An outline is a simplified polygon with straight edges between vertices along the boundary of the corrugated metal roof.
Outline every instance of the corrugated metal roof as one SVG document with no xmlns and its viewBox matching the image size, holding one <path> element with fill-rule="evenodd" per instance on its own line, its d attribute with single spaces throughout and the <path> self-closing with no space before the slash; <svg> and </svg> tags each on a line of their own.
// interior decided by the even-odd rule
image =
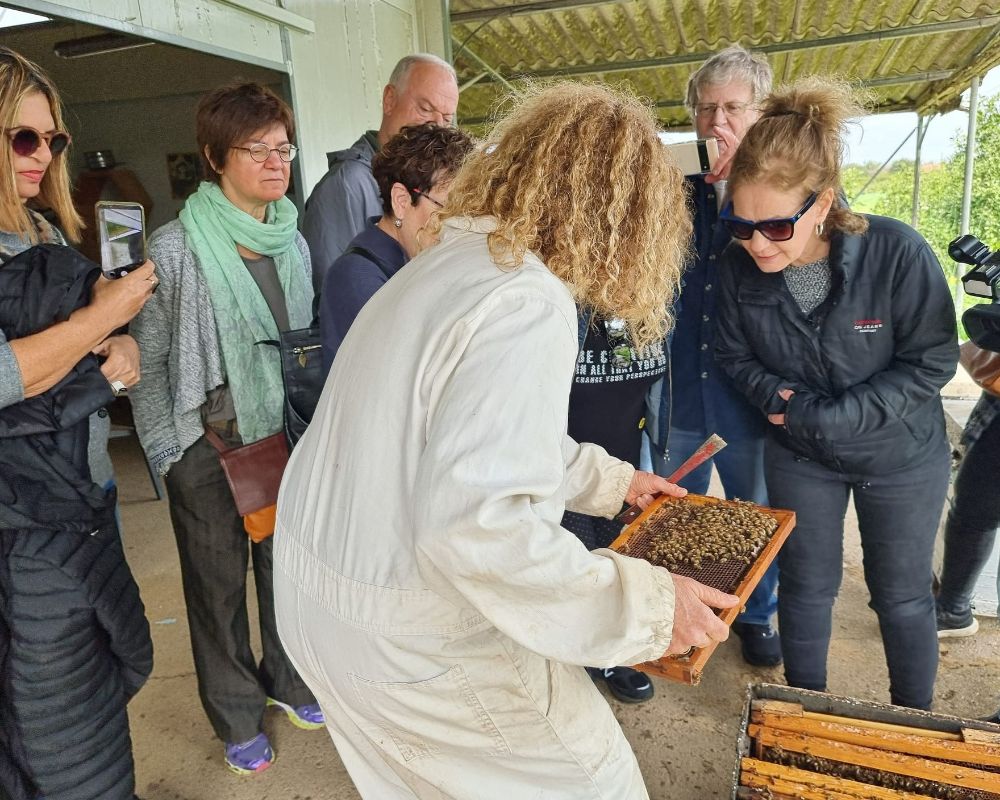
<svg viewBox="0 0 1000 800">
<path fill-rule="evenodd" d="M 972 77 L 1000 64 L 1000 0 L 870 0 L 866 2 L 834 2 L 830 0 L 627 0 L 618 3 L 595 0 L 453 0 L 451 7 L 453 56 L 462 89 L 459 110 L 460 122 L 475 125 L 486 119 L 509 87 L 525 79 L 546 79 L 562 76 L 627 84 L 656 103 L 665 127 L 685 127 L 691 124 L 683 103 L 687 77 L 711 54 L 734 42 L 766 54 L 779 84 L 807 74 L 837 75 L 871 85 L 879 99 L 879 111 L 917 110 L 925 114 L 953 109 Z"/>
</svg>

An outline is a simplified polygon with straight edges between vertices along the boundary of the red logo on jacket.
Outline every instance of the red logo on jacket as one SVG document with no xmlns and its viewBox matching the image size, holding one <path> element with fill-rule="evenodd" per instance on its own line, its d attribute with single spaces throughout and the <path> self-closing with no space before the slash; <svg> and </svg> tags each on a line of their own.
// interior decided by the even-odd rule
<svg viewBox="0 0 1000 800">
<path fill-rule="evenodd" d="M 854 321 L 854 325 L 853 328 L 855 332 L 866 333 L 872 333 L 883 327 L 883 323 L 881 319 L 859 319 Z"/>
</svg>

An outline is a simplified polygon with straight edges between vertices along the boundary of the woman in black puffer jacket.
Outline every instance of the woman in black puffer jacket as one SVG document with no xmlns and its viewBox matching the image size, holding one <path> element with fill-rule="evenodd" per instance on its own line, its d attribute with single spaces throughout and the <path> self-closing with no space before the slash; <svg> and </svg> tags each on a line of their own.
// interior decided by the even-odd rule
<svg viewBox="0 0 1000 800">
<path fill-rule="evenodd" d="M 95 483 L 89 455 L 106 450 L 106 432 L 90 420 L 112 397 L 109 380 L 132 384 L 138 379 L 138 350 L 129 336 L 110 336 L 137 313 L 156 285 L 151 263 L 114 283 L 100 277 L 100 269 L 64 244 L 61 234 L 25 204 L 30 199 L 54 210 L 71 238 L 79 232 L 80 221 L 71 203 L 64 154 L 70 138 L 61 130 L 60 104 L 54 87 L 34 64 L 0 47 L 0 123 L 8 139 L 0 154 L 0 290 L 0 797 L 13 800 L 132 800 L 134 779 L 126 704 L 142 685 L 152 669 L 152 646 L 139 592 L 125 561 L 114 515 L 115 492 Z"/>
<path fill-rule="evenodd" d="M 938 655 L 930 558 L 948 483 L 949 452 L 939 391 L 955 373 L 958 354 L 955 315 L 946 281 L 933 252 L 919 234 L 897 220 L 854 214 L 839 203 L 843 125 L 862 110 L 846 85 L 811 78 L 771 95 L 736 153 L 729 179 L 729 201 L 721 216 L 735 240 L 724 255 L 717 355 L 721 366 L 770 423 L 764 470 L 771 504 L 796 511 L 798 525 L 780 554 L 779 620 L 786 678 L 792 686 L 825 691 L 832 608 L 842 577 L 843 519 L 852 493 L 858 517 L 871 606 L 878 616 L 890 675 L 890 695 L 894 704 L 923 708 L 931 705 Z"/>
</svg>

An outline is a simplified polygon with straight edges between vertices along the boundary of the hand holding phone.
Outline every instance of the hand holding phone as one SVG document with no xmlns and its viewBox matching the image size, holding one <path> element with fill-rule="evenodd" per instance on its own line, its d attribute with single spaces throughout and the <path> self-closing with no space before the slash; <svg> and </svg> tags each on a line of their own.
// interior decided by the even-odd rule
<svg viewBox="0 0 1000 800">
<path fill-rule="evenodd" d="M 119 278 L 142 265 L 147 259 L 144 214 L 144 208 L 138 203 L 101 201 L 96 204 L 96 217 L 100 244 L 102 272 L 109 279 Z"/>
<path fill-rule="evenodd" d="M 719 156 L 719 149 L 717 140 L 712 138 L 682 142 L 666 145 L 684 175 L 689 176 L 708 173 L 712 171 Z"/>
</svg>

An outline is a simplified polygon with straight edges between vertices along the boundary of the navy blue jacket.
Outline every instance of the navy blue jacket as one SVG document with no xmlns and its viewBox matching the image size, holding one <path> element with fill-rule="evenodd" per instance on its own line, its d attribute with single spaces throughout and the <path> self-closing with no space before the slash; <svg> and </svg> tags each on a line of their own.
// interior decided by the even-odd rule
<svg viewBox="0 0 1000 800">
<path fill-rule="evenodd" d="M 832 286 L 828 299 L 809 315 L 802 314 L 780 273 L 762 273 L 747 252 L 735 243 L 726 250 L 723 261 L 717 356 L 726 372 L 762 414 L 785 413 L 785 427 L 768 424 L 767 432 L 796 453 L 844 473 L 865 475 L 906 468 L 918 462 L 944 440 L 945 432 L 940 390 L 955 374 L 958 355 L 955 314 L 950 291 L 936 256 L 921 236 L 907 225 L 889 218 L 869 216 L 870 229 L 862 235 L 835 234 L 831 241 L 830 259 Z M 777 395 L 785 387 L 796 392 L 787 405 Z"/>
<path fill-rule="evenodd" d="M 324 371 L 328 373 L 337 352 L 359 312 L 368 301 L 408 260 L 400 244 L 376 226 L 377 218 L 373 218 L 367 227 L 350 242 L 346 252 L 334 261 L 324 279 L 319 311 Z M 376 261 L 356 252 L 350 252 L 354 248 L 360 248 L 370 252 Z"/>
<path fill-rule="evenodd" d="M 670 363 L 665 380 L 650 393 L 648 431 L 653 447 L 654 462 L 665 457 L 667 437 L 670 428 L 707 434 L 718 432 L 728 443 L 763 438 L 767 421 L 736 388 L 715 360 L 720 257 L 731 239 L 719 221 L 715 186 L 705 182 L 701 175 L 687 178 L 693 212 L 695 258 L 684 273 L 682 290 L 674 309 L 675 325 L 666 345 Z"/>
</svg>

